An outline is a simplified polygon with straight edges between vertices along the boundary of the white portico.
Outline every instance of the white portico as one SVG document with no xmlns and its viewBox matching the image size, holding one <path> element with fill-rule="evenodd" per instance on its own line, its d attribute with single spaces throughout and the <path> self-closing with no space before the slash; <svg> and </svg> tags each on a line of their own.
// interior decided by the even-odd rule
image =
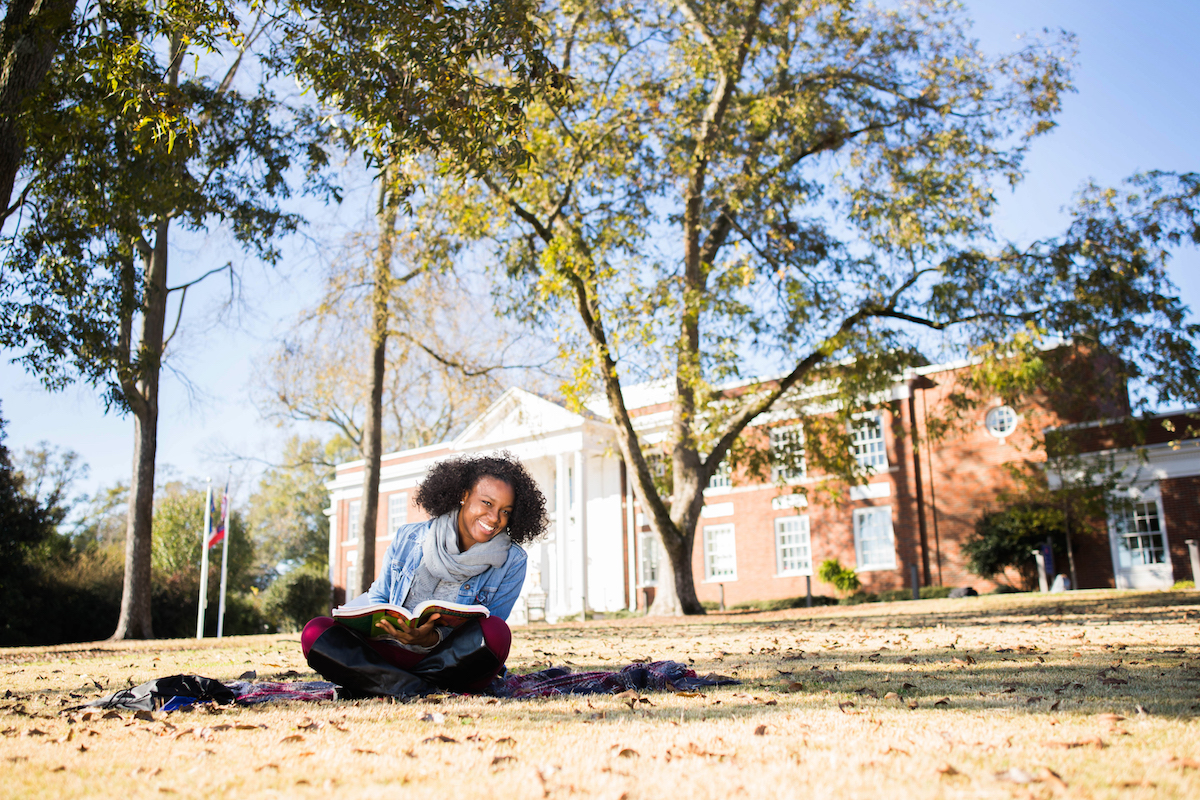
<svg viewBox="0 0 1200 800">
<path fill-rule="evenodd" d="M 543 616 L 550 621 L 589 612 L 615 611 L 629 607 L 630 600 L 621 465 L 615 454 L 610 423 L 586 413 L 578 414 L 530 392 L 515 388 L 507 390 L 454 440 L 438 445 L 384 455 L 382 460 L 376 559 L 381 559 L 397 526 L 426 516 L 410 502 L 414 491 L 431 465 L 442 458 L 507 450 L 522 461 L 545 494 L 551 525 L 543 539 L 524 545 L 530 560 L 525 584 L 510 621 L 520 623 Z M 330 577 L 335 587 L 348 586 L 359 564 L 353 537 L 362 490 L 363 461 L 340 465 L 330 486 L 331 496 Z"/>
</svg>

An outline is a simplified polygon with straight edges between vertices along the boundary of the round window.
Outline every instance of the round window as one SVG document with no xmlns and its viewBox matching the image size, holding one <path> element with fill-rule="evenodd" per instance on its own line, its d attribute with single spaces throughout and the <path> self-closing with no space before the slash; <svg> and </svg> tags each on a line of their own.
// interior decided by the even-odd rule
<svg viewBox="0 0 1200 800">
<path fill-rule="evenodd" d="M 1006 404 L 992 409 L 986 414 L 985 425 L 990 434 L 999 438 L 1004 438 L 1010 435 L 1016 429 L 1018 420 L 1016 412 Z"/>
</svg>

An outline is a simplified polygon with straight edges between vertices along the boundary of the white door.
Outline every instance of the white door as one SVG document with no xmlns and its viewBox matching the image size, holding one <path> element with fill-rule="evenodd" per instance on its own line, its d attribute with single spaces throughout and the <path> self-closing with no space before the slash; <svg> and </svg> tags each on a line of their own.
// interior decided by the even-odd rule
<svg viewBox="0 0 1200 800">
<path fill-rule="evenodd" d="M 1158 488 L 1156 486 L 1132 499 L 1132 504 L 1111 516 L 1109 524 L 1109 535 L 1112 552 L 1116 587 L 1126 589 L 1154 589 L 1169 588 L 1175 583 L 1169 557 L 1167 534 L 1164 524 Z"/>
</svg>

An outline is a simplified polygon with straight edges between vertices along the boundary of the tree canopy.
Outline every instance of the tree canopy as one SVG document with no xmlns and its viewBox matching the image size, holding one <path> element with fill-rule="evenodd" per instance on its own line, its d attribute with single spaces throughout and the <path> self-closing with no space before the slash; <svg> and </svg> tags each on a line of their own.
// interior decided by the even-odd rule
<svg viewBox="0 0 1200 800">
<path fill-rule="evenodd" d="M 1187 236 L 1190 177 L 1151 176 L 1144 188 L 1159 201 L 1112 206 L 1115 221 L 1101 222 L 1105 204 L 1084 200 L 1079 225 L 1058 242 L 988 249 L 997 189 L 1020 180 L 1030 140 L 1048 131 L 1071 84 L 1073 39 L 1064 33 L 994 58 L 983 53 L 968 34 L 969 23 L 957 3 L 928 0 L 888 9 L 861 2 L 742 1 L 715 3 L 680 0 L 655 4 L 565 3 L 544 6 L 548 48 L 575 90 L 567 96 L 542 95 L 529 107 L 532 160 L 514 187 L 501 184 L 482 166 L 469 192 L 453 187 L 439 198 L 464 233 L 491 242 L 511 291 L 507 301 L 530 322 L 555 327 L 565 351 L 581 363 L 572 396 L 599 391 L 607 401 L 639 500 L 673 564 L 655 599 L 656 612 L 702 612 L 692 585 L 692 548 L 706 484 L 723 462 L 741 458 L 755 446 L 743 433 L 766 412 L 804 420 L 803 446 L 809 467 L 850 482 L 867 478 L 850 454 L 850 419 L 907 368 L 925 363 L 931 337 L 955 354 L 1003 355 L 1059 337 L 1098 333 L 1141 310 L 1142 335 L 1105 340 L 1135 362 L 1153 337 L 1173 337 L 1179 351 L 1194 352 L 1195 333 L 1171 325 L 1180 303 L 1171 296 L 1153 240 Z M 672 472 L 669 497 L 655 482 L 624 398 L 627 385 L 662 379 L 672 394 L 672 428 L 663 452 Z M 1114 272 L 1117 262 L 1146 247 L 1147 258 Z M 1099 259 L 1094 230 L 1114 260 Z M 738 381 L 752 384 L 730 393 L 722 388 Z"/>
</svg>

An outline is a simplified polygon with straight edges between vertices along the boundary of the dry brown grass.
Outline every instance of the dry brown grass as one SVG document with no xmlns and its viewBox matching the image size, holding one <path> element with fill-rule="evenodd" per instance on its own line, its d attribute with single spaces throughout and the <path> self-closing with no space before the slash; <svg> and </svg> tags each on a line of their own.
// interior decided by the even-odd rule
<svg viewBox="0 0 1200 800">
<path fill-rule="evenodd" d="M 517 629 L 510 669 L 523 672 L 553 663 L 583 669 L 609 668 L 639 658 L 691 660 L 698 671 L 734 675 L 744 683 L 689 696 L 658 692 L 639 699 L 603 696 L 534 701 L 450 698 L 435 702 L 280 703 L 252 708 L 153 715 L 153 720 L 58 714 L 58 709 L 157 676 L 187 672 L 228 680 L 252 668 L 264 679 L 295 671 L 310 678 L 294 635 L 226 639 L 222 642 L 169 641 L 0 650 L 6 697 L 0 704 L 0 782 L 3 797 L 235 797 L 594 798 L 830 797 L 835 798 L 964 797 L 1195 798 L 1200 791 L 1200 594 L 1081 592 L 1068 596 L 1007 596 L 720 616 L 669 622 L 637 619 Z"/>
</svg>

